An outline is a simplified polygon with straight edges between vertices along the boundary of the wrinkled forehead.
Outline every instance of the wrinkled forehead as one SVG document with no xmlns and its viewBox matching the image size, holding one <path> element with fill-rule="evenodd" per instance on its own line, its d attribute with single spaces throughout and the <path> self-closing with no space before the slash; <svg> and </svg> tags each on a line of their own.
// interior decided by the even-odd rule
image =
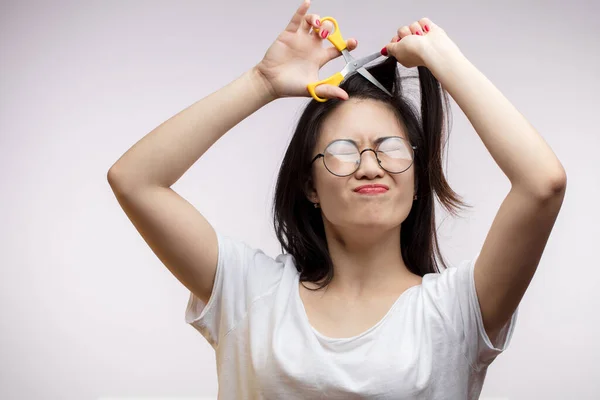
<svg viewBox="0 0 600 400">
<path fill-rule="evenodd" d="M 378 138 L 390 136 L 398 136 L 409 140 L 404 126 L 397 114 L 389 104 L 373 100 L 360 100 L 350 99 L 334 110 L 323 122 L 317 142 L 317 148 L 321 149 L 334 140 L 343 139 L 349 139 L 357 143 L 359 148 L 375 146 Z"/>
</svg>

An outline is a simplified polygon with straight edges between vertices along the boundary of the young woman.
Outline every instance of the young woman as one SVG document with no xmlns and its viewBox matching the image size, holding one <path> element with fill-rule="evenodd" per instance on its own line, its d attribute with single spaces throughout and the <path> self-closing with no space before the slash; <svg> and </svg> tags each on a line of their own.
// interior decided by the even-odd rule
<svg viewBox="0 0 600 400">
<path fill-rule="evenodd" d="M 563 201 L 566 184 L 565 172 L 556 156 L 531 125 L 467 59 L 441 28 L 427 18 L 401 28 L 382 52 L 390 57 L 368 71 L 392 93 L 391 97 L 357 73 L 339 86 L 317 86 L 317 94 L 330 100 L 323 102 L 311 101 L 305 109 L 283 161 L 277 183 L 274 206 L 275 230 L 285 252 L 274 258 L 216 231 L 200 213 L 170 188 L 224 133 L 267 103 L 286 96 L 308 96 L 307 85 L 318 80 L 318 69 L 340 54 L 335 48 L 324 48 L 321 43 L 333 27 L 319 21 L 319 15 L 308 14 L 309 0 L 305 0 L 259 64 L 233 82 L 184 110 L 148 134 L 121 157 L 109 171 L 108 179 L 120 204 L 154 253 L 191 292 L 185 320 L 201 332 L 216 350 L 220 399 L 357 399 L 477 399 L 489 365 L 509 344 L 521 299 L 531 281 Z M 511 183 L 511 189 L 498 212 L 480 253 L 471 261 L 440 271 L 435 257 L 440 258 L 435 229 L 434 194 L 450 212 L 463 204 L 445 181 L 441 166 L 446 90 L 464 111 L 488 150 Z M 418 68 L 421 93 L 420 111 L 411 105 L 403 93 L 397 64 Z M 349 50 L 356 48 L 357 41 L 349 39 Z"/>
</svg>

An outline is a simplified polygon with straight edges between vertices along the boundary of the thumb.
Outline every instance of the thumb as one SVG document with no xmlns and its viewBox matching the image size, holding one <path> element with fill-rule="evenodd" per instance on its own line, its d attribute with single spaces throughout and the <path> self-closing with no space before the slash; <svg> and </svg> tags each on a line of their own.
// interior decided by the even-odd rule
<svg viewBox="0 0 600 400">
<path fill-rule="evenodd" d="M 316 95 L 321 98 L 330 99 L 336 98 L 342 100 L 347 100 L 349 97 L 348 93 L 337 85 L 325 84 L 321 84 L 316 87 L 315 90 Z"/>
<path fill-rule="evenodd" d="M 325 51 L 325 55 L 322 63 L 326 63 L 331 61 L 341 56 L 343 54 L 335 47 L 328 47 Z M 347 48 L 349 52 L 357 48 L 358 44 L 357 40 L 353 38 L 346 40 L 347 44 Z"/>
<path fill-rule="evenodd" d="M 395 56 L 398 50 L 397 51 L 397 46 L 400 44 L 396 42 L 392 42 L 390 43 L 389 43 L 381 49 L 381 54 L 384 56 Z"/>
</svg>

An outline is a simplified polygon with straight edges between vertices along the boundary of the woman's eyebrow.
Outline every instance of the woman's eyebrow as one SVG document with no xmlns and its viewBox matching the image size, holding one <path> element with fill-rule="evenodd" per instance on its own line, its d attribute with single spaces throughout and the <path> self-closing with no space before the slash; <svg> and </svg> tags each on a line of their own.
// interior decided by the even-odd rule
<svg viewBox="0 0 600 400">
<path fill-rule="evenodd" d="M 393 136 L 383 136 L 375 139 L 373 142 L 374 145 L 378 145 L 379 144 L 384 140 L 390 137 L 395 137 Z M 358 148 L 360 143 L 359 143 L 353 139 L 347 138 L 343 140 L 346 140 L 354 143 Z"/>
</svg>

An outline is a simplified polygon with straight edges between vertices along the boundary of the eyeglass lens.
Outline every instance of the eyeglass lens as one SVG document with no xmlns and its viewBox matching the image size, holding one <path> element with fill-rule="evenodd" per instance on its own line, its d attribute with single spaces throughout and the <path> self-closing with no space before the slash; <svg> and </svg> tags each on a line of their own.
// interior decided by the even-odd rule
<svg viewBox="0 0 600 400">
<path fill-rule="evenodd" d="M 326 149 L 324 153 L 324 162 L 327 169 L 335 175 L 349 175 L 355 172 L 359 167 L 361 160 L 361 156 L 359 150 L 353 142 L 346 140 L 338 140 L 331 143 Z M 375 149 L 382 168 L 391 173 L 398 173 L 403 172 L 410 167 L 413 161 L 413 149 L 407 141 L 399 137 L 390 137 L 380 142 L 379 146 Z"/>
</svg>

